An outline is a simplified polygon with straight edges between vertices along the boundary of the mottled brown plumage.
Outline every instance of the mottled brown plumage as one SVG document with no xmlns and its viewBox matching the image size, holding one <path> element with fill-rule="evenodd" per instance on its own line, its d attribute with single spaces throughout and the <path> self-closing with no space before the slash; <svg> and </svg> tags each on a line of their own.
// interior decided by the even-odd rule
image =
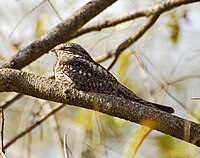
<svg viewBox="0 0 200 158">
<path fill-rule="evenodd" d="M 54 66 L 54 72 L 56 80 L 66 84 L 71 87 L 80 90 L 88 92 L 93 92 L 110 94 L 130 100 L 136 102 L 138 102 L 147 106 L 150 106 L 157 109 L 171 113 L 175 112 L 173 108 L 154 103 L 149 102 L 142 99 L 137 96 L 134 93 L 118 82 L 116 78 L 102 66 L 94 61 L 84 48 L 77 44 L 73 43 L 69 43 L 65 44 L 61 44 L 55 47 L 53 50 L 56 54 L 57 60 Z"/>
</svg>

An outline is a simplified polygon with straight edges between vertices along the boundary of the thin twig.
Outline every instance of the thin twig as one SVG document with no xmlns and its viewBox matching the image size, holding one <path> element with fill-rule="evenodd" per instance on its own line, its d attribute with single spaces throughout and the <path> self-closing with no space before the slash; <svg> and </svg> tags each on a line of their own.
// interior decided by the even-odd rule
<svg viewBox="0 0 200 158">
<path fill-rule="evenodd" d="M 50 0 L 47 0 L 53 10 L 57 16 L 62 22 L 63 20 L 59 14 L 58 12 L 53 5 Z"/>
<path fill-rule="evenodd" d="M 142 9 L 136 10 L 134 11 L 119 17 L 114 18 L 105 20 L 105 21 L 98 23 L 87 25 L 78 31 L 73 37 L 74 38 L 75 38 L 89 32 L 94 31 L 99 31 L 106 28 L 112 27 L 127 21 L 132 20 L 143 17 L 148 16 L 148 8 L 144 8 L 146 9 Z"/>
<path fill-rule="evenodd" d="M 63 139 L 64 145 L 64 152 L 65 158 L 69 158 L 68 150 L 67 139 L 67 134 L 64 135 L 64 141 Z"/>
<path fill-rule="evenodd" d="M 56 113 L 58 111 L 63 108 L 65 104 L 62 104 L 60 105 L 49 113 L 42 118 L 38 121 L 25 130 L 18 134 L 7 143 L 5 144 L 4 149 L 5 149 L 7 148 L 19 139 L 21 138 L 32 130 L 37 127 L 52 115 Z"/>
<path fill-rule="evenodd" d="M 114 52 L 111 52 L 107 53 L 107 54 L 100 57 L 95 60 L 96 62 L 101 63 L 109 59 L 115 55 L 115 53 Z"/>
<path fill-rule="evenodd" d="M 4 154 L 5 154 L 4 147 L 4 120 L 5 122 L 4 115 L 4 110 L 2 109 L 0 109 L 1 111 L 1 149 Z"/>
<path fill-rule="evenodd" d="M 34 7 L 26 14 L 22 17 L 16 25 L 11 32 L 9 36 L 10 39 L 11 37 L 12 36 L 14 32 L 23 20 L 31 13 L 40 6 L 48 0 L 45 0 L 43 1 Z"/>
<path fill-rule="evenodd" d="M 52 117 L 48 119 L 49 124 L 52 130 L 53 135 L 55 139 L 57 145 L 56 146 L 60 154 L 59 158 L 60 157 L 64 157 L 64 153 L 62 149 L 63 149 L 63 140 L 61 134 L 61 132 L 58 120 L 55 114 L 53 115 L 52 116 Z M 47 115 L 49 112 L 53 110 L 53 108 L 51 107 L 49 102 L 48 101 L 44 101 L 46 102 L 44 103 L 41 102 L 45 102 L 42 100 L 38 100 L 41 104 L 42 103 L 42 112 L 45 115 Z"/>
<path fill-rule="evenodd" d="M 73 37 L 74 38 L 75 38 L 89 32 L 94 31 L 99 31 L 106 28 L 112 27 L 127 21 L 134 20 L 138 18 L 144 17 L 148 17 L 152 15 L 158 14 L 161 15 L 161 14 L 179 6 L 196 2 L 198 2 L 198 0 L 178 0 L 180 1 L 174 0 L 166 0 L 154 5 L 149 7 L 144 8 L 140 8 L 125 14 L 126 15 L 122 15 L 122 16 L 104 20 L 103 22 L 87 25 L 80 29 Z"/>
<path fill-rule="evenodd" d="M 109 70 L 113 67 L 122 51 L 123 51 L 135 42 L 144 35 L 145 32 L 155 23 L 159 16 L 160 15 L 155 15 L 157 14 L 150 16 L 145 23 L 135 34 L 124 41 L 118 46 L 115 52 L 115 57 L 114 59 L 108 68 L 108 70 Z"/>
<path fill-rule="evenodd" d="M 192 100 L 200 100 L 200 97 L 194 97 L 192 98 L 190 99 Z"/>
<path fill-rule="evenodd" d="M 0 150 L 0 154 L 3 158 L 7 158 L 7 157 L 3 151 L 2 150 L 1 148 Z"/>
<path fill-rule="evenodd" d="M 19 99 L 23 96 L 25 95 L 22 94 L 18 94 L 16 95 L 12 98 L 4 103 L 4 104 L 0 106 L 0 109 L 4 109 L 5 110 L 7 108 L 13 103 Z"/>
</svg>

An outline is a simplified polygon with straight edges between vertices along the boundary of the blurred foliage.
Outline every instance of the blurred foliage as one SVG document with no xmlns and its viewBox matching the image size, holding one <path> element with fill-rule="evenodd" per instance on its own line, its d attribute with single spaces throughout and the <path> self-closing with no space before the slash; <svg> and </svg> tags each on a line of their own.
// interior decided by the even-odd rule
<svg viewBox="0 0 200 158">
<path fill-rule="evenodd" d="M 131 136 L 129 137 L 131 137 L 129 141 L 129 145 L 130 144 L 127 148 L 126 150 L 127 150 L 124 157 L 127 158 L 133 158 L 137 155 L 136 154 L 138 151 L 143 142 L 147 137 L 152 130 L 146 127 L 142 126 L 141 127 L 140 126 L 136 132 L 132 132 Z"/>
<path fill-rule="evenodd" d="M 172 12 L 171 14 L 170 12 L 169 18 L 170 18 L 167 25 L 170 31 L 170 39 L 173 44 L 176 45 L 179 39 L 180 35 L 180 28 L 178 20 L 178 18 L 175 13 L 176 12 Z"/>
<path fill-rule="evenodd" d="M 175 144 L 173 138 L 172 138 L 168 136 L 164 135 L 162 136 L 158 136 L 156 140 L 156 142 L 158 145 L 159 151 L 158 149 L 160 157 L 164 158 L 168 158 L 174 156 L 172 157 L 176 156 L 174 154 L 175 149 L 174 151 L 176 145 Z"/>
<path fill-rule="evenodd" d="M 132 54 L 131 52 L 126 52 L 126 51 L 122 53 L 121 53 L 119 57 L 117 65 L 118 65 L 118 69 L 117 72 L 116 77 L 119 81 L 123 81 L 125 79 L 124 75 L 125 77 L 126 72 L 129 67 L 129 61 L 128 61 Z"/>
<path fill-rule="evenodd" d="M 199 157 L 197 153 L 192 151 L 191 149 L 192 145 L 188 143 L 183 142 L 179 140 L 178 141 L 175 139 L 169 136 L 165 135 L 159 135 L 161 136 L 157 136 L 156 139 L 155 138 L 157 144 L 159 156 L 161 158 L 172 158 L 170 157 L 177 158 L 197 158 Z"/>
<path fill-rule="evenodd" d="M 36 25 L 35 34 L 35 38 L 38 39 L 39 38 L 47 32 L 47 17 L 46 13 L 42 11 L 38 16 Z"/>
<path fill-rule="evenodd" d="M 102 114 L 101 113 L 90 110 L 84 109 L 80 108 L 82 109 L 77 109 L 77 111 L 74 117 L 75 122 L 82 124 L 86 129 L 86 130 L 90 131 L 93 130 L 96 126 L 97 125 L 96 122 L 97 121 L 103 125 L 101 126 L 106 126 L 106 128 L 109 128 L 108 131 L 111 130 L 114 132 L 116 131 L 117 132 L 119 127 L 122 127 L 124 125 L 124 121 L 118 118 L 113 117 L 108 115 Z M 98 120 L 99 119 L 101 120 Z"/>
<path fill-rule="evenodd" d="M 96 158 L 95 154 L 95 150 L 94 152 L 91 148 L 84 150 L 82 154 L 82 158 Z"/>
<path fill-rule="evenodd" d="M 176 83 L 172 83 L 171 86 L 176 92 L 181 92 L 183 90 L 184 86 L 184 84 L 180 82 L 174 82 Z"/>
<path fill-rule="evenodd" d="M 75 121 L 76 122 L 82 124 L 86 129 L 87 130 L 92 130 L 94 125 L 94 114 L 95 112 L 89 110 L 83 109 L 77 109 L 77 111 L 74 119 Z"/>
<path fill-rule="evenodd" d="M 128 76 L 127 73 L 132 67 L 133 64 L 134 66 L 134 63 L 132 59 L 131 58 L 133 54 L 133 52 L 131 51 L 123 51 L 125 52 L 121 53 L 116 64 L 118 66 L 117 69 L 116 77 L 118 81 L 124 85 L 131 90 L 139 88 L 138 87 L 136 84 L 135 85 L 133 79 Z"/>
<path fill-rule="evenodd" d="M 5 59 L 5 57 L 0 54 L 0 61 L 6 60 Z"/>
</svg>

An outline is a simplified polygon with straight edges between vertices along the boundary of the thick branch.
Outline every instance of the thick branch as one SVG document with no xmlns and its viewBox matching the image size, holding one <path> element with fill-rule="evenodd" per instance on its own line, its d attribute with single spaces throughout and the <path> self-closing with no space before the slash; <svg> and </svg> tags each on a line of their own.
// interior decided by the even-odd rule
<svg viewBox="0 0 200 158">
<path fill-rule="evenodd" d="M 0 64 L 0 68 L 6 68 L 4 67 L 11 68 L 20 69 L 24 67 L 32 62 L 50 50 L 55 46 L 59 44 L 67 41 L 70 40 L 74 33 L 78 31 L 82 26 L 105 9 L 116 1 L 117 0 L 92 0 L 92 1 L 86 4 L 67 19 L 63 21 L 55 27 L 47 34 L 43 36 L 38 40 L 35 41 L 20 51 L 7 62 L 1 65 Z"/>
<path fill-rule="evenodd" d="M 103 94 L 93 93 L 86 93 L 82 91 L 78 91 L 74 89 L 69 89 L 65 85 L 54 80 L 43 77 L 33 75 L 29 73 L 11 69 L 3 68 L 5 69 L 0 69 L 0 92 L 8 92 L 12 91 L 24 94 L 43 99 L 52 101 L 65 103 L 76 106 L 94 110 L 113 116 L 117 117 L 146 126 L 159 131 L 180 139 L 193 144 L 200 147 L 200 125 L 188 120 L 154 109 L 135 102 L 132 102 L 115 96 Z"/>
</svg>

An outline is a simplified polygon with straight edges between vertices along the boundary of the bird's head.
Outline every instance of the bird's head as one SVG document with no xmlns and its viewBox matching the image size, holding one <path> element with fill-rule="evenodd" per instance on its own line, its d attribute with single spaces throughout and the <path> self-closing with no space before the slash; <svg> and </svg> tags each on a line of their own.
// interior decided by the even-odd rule
<svg viewBox="0 0 200 158">
<path fill-rule="evenodd" d="M 92 59 L 93 60 L 86 50 L 78 44 L 74 43 L 63 43 L 61 44 L 60 44 L 53 48 L 52 51 L 55 52 L 56 56 L 57 56 L 57 58 L 65 57 L 74 56 L 84 58 L 90 60 Z"/>
</svg>

